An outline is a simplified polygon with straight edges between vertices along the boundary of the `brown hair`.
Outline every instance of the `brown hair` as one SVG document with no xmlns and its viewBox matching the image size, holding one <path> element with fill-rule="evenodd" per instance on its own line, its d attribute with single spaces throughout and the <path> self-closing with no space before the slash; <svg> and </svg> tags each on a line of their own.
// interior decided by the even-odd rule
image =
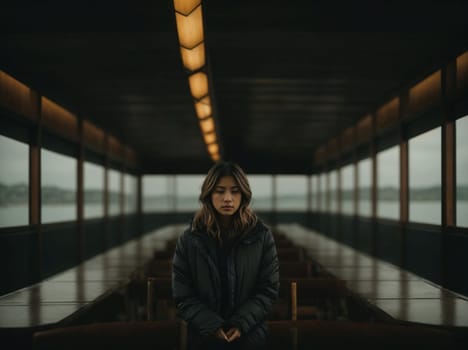
<svg viewBox="0 0 468 350">
<path fill-rule="evenodd" d="M 195 215 L 192 224 L 192 230 L 203 227 L 210 236 L 221 240 L 221 228 L 217 219 L 217 212 L 213 206 L 211 197 L 216 185 L 223 176 L 232 176 L 240 189 L 241 195 L 241 203 L 231 222 L 231 226 L 228 230 L 228 235 L 241 235 L 256 224 L 258 218 L 249 207 L 252 198 L 252 194 L 247 177 L 242 169 L 236 163 L 224 161 L 221 161 L 214 164 L 208 172 L 201 188 L 201 193 L 199 197 L 202 207 Z"/>
</svg>

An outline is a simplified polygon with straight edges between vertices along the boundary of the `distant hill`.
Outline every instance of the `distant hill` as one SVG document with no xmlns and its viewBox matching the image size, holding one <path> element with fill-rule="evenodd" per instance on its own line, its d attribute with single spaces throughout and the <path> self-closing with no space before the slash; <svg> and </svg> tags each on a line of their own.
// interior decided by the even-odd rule
<svg viewBox="0 0 468 350">
<path fill-rule="evenodd" d="M 28 203 L 29 189 L 26 184 L 20 184 L 10 185 L 10 186 L 0 183 L 0 206 L 4 206 L 14 204 L 24 204 Z M 76 201 L 76 191 L 65 189 L 55 186 L 45 186 L 41 188 L 42 200 L 44 204 L 61 204 L 72 203 Z M 103 196 L 102 191 L 98 190 L 87 190 L 85 193 L 85 203 L 101 203 Z M 110 193 L 111 201 L 118 201 L 118 194 L 114 192 Z"/>
<path fill-rule="evenodd" d="M 0 183 L 0 206 L 4 206 L 14 204 L 24 204 L 28 203 L 29 189 L 26 184 L 7 185 Z M 76 192 L 71 190 L 63 189 L 56 186 L 45 186 L 41 188 L 43 204 L 73 203 L 76 199 Z M 427 187 L 427 188 L 410 189 L 410 199 L 421 201 L 432 201 L 441 199 L 441 187 Z M 384 201 L 396 201 L 399 197 L 399 190 L 392 187 L 384 187 L 379 189 L 378 198 Z M 85 190 L 85 203 L 98 203 L 102 202 L 102 190 Z M 468 200 L 468 186 L 461 186 L 457 188 L 457 200 Z M 364 199 L 370 200 L 371 196 L 371 192 L 369 188 L 360 189 L 360 197 Z M 351 200 L 354 193 L 350 190 L 344 190 L 341 197 L 345 200 Z M 111 191 L 110 196 L 111 202 L 119 201 L 119 194 Z M 145 196 L 145 201 L 159 201 L 163 198 L 154 196 Z M 264 198 L 260 195 L 255 197 L 258 201 Z M 283 195 L 280 197 L 295 197 L 295 195 Z"/>
</svg>

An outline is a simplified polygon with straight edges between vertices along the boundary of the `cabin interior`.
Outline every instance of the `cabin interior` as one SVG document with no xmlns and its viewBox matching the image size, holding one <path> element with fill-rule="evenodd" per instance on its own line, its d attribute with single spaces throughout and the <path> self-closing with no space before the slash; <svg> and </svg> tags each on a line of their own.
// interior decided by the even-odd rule
<svg viewBox="0 0 468 350">
<path fill-rule="evenodd" d="M 174 244 L 198 208 L 201 180 L 216 160 L 236 161 L 247 173 L 253 192 L 252 208 L 273 230 L 280 261 L 281 289 L 279 298 L 268 317 L 271 349 L 308 349 L 321 344 L 331 349 L 354 345 L 362 350 L 419 344 L 431 349 L 464 349 L 468 343 L 468 79 L 468 3 L 461 1 L 363 1 L 344 3 L 329 1 L 239 1 L 233 2 L 186 0 L 89 2 L 52 0 L 2 3 L 0 50 L 0 344 L 12 344 L 19 349 L 82 349 L 93 344 L 110 345 L 117 349 L 140 348 L 187 349 L 186 324 L 178 319 L 171 295 L 170 274 Z"/>
</svg>

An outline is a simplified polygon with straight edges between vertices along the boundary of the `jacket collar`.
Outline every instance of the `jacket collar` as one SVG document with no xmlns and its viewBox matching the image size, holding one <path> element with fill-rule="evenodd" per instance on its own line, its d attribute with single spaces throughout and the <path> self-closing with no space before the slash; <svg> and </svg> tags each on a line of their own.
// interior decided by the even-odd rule
<svg viewBox="0 0 468 350">
<path fill-rule="evenodd" d="M 240 244 L 246 245 L 251 244 L 255 242 L 262 237 L 260 233 L 267 229 L 264 224 L 261 220 L 257 218 L 256 224 L 252 226 L 249 230 L 242 235 L 238 242 Z M 204 241 L 207 237 L 208 238 L 207 234 L 203 232 L 203 230 L 199 228 L 195 228 L 192 233 Z M 193 217 L 190 223 L 190 229 L 192 229 Z"/>
</svg>

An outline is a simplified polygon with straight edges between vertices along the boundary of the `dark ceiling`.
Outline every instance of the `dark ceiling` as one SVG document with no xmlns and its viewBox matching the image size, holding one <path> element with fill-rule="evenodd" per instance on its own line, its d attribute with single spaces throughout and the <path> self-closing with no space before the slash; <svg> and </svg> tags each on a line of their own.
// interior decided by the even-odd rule
<svg viewBox="0 0 468 350">
<path fill-rule="evenodd" d="M 314 150 L 406 87 L 423 78 L 467 49 L 468 1 L 348 1 L 230 1 L 212 0 L 203 2 L 208 63 L 215 113 L 223 158 L 239 162 L 248 173 L 305 173 L 311 169 Z M 205 173 L 211 162 L 202 138 L 179 52 L 173 5 L 171 0 L 95 1 L 37 1 L 12 2 L 1 5 L 0 68 L 75 113 L 79 113 L 117 137 L 138 153 L 144 173 Z"/>
</svg>

